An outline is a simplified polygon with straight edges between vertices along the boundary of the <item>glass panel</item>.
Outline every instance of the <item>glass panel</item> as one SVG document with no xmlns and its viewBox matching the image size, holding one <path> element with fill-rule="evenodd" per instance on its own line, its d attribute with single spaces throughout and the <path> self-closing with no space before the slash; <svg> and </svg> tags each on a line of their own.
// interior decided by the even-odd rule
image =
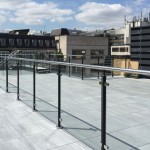
<svg viewBox="0 0 150 150">
<path fill-rule="evenodd" d="M 37 68 L 36 79 L 36 108 L 38 111 L 40 113 L 45 116 L 45 117 L 49 119 L 56 124 L 57 124 L 57 120 L 58 112 L 57 108 L 58 102 L 58 78 L 56 73 L 49 73 L 49 68 L 46 70 L 45 68 L 39 67 L 41 68 Z"/>
<path fill-rule="evenodd" d="M 26 104 L 31 107 L 33 107 L 33 64 L 32 62 L 20 61 L 20 70 L 19 75 L 20 83 L 19 87 L 20 85 L 20 100 Z"/>
<path fill-rule="evenodd" d="M 99 143 L 100 146 L 100 135 L 101 131 L 100 130 L 101 122 L 100 117 L 101 119 L 101 110 L 100 112 L 101 104 L 101 88 L 99 84 L 99 80 L 91 80 L 85 79 L 87 80 L 83 80 L 76 78 L 69 78 L 65 76 L 62 76 L 62 105 L 62 125 L 65 130 L 73 135 L 83 142 L 90 146 L 95 148 L 95 143 Z M 97 150 L 101 149 L 99 148 L 101 147 L 96 147 Z"/>
<path fill-rule="evenodd" d="M 107 89 L 107 144 L 109 147 L 109 149 L 133 150 L 142 149 L 143 149 L 142 146 L 147 144 L 148 142 L 149 144 L 150 134 L 150 123 L 149 125 L 150 119 L 150 98 L 150 91 L 149 93 L 150 85 L 150 80 L 145 78 L 146 77 L 138 78 L 139 76 L 135 74 L 125 74 L 126 77 L 123 76 L 124 73 L 118 72 L 118 76 L 116 76 L 113 78 L 108 78 L 108 81 L 110 85 Z"/>
<path fill-rule="evenodd" d="M 15 60 L 8 60 L 8 80 L 9 84 L 8 85 L 8 92 L 10 92 L 13 93 L 11 92 L 16 93 L 17 91 L 17 61 Z"/>
<path fill-rule="evenodd" d="M 0 66 L 0 88 L 4 89 L 5 91 L 6 89 L 6 63 L 4 62 L 3 64 L 4 58 L 1 58 L 0 63 L 1 61 Z M 3 57 L 5 56 L 3 55 L 2 55 Z"/>
</svg>

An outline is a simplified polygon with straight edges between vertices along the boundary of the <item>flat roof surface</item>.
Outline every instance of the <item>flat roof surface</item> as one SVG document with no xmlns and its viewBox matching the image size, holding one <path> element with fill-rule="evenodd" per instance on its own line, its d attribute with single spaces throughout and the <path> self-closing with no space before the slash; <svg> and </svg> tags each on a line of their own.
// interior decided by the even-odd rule
<svg viewBox="0 0 150 150">
<path fill-rule="evenodd" d="M 0 87 L 0 150 L 81 150 L 91 150 L 91 149 L 69 134 L 63 130 L 59 129 L 57 129 L 56 125 L 41 115 L 37 112 L 33 112 L 32 109 L 20 101 L 16 100 L 16 93 L 7 93 L 2 89 Z"/>
<path fill-rule="evenodd" d="M 110 84 L 107 88 L 107 138 L 106 140 L 110 150 L 149 150 L 150 148 L 150 89 L 150 79 L 135 79 L 120 77 L 108 77 L 106 81 Z M 76 137 L 79 140 L 96 150 L 99 150 L 101 146 L 100 142 L 101 140 L 101 88 L 99 84 L 100 79 L 88 79 L 82 80 L 78 78 L 70 77 L 62 75 L 62 91 L 61 95 L 62 111 L 62 125 L 64 128 L 61 132 L 64 130 Z M 43 115 L 50 120 L 56 124 L 57 124 L 57 106 L 58 92 L 57 88 L 58 84 L 57 79 L 58 79 L 57 74 L 51 73 L 44 74 L 40 74 L 36 73 L 36 107 L 39 113 Z M 20 71 L 20 97 L 21 101 L 32 107 L 32 103 L 33 95 L 32 97 L 33 87 L 33 73 L 28 71 Z M 17 79 L 16 78 L 16 71 L 9 71 L 9 90 L 11 92 L 17 92 L 15 87 Z M 2 87 L 5 87 L 5 82 L 1 80 L 5 80 L 5 73 L 1 72 L 0 81 Z M 28 108 L 28 111 L 32 114 L 34 114 L 31 109 Z M 48 139 L 54 140 L 50 135 Z M 38 140 L 33 139 L 32 144 Z M 49 122 L 46 120 L 46 125 L 48 126 Z M 58 131 L 54 125 L 54 130 Z M 19 109 L 20 111 L 24 111 L 24 109 Z M 20 101 L 19 103 L 25 107 Z M 36 125 L 38 122 L 36 119 Z M 48 135 L 51 132 L 47 132 Z M 88 150 L 88 147 L 84 148 Z M 35 114 L 38 115 L 37 111 Z M 42 120 L 40 123 L 43 124 Z M 26 132 L 26 130 L 21 132 Z"/>
</svg>

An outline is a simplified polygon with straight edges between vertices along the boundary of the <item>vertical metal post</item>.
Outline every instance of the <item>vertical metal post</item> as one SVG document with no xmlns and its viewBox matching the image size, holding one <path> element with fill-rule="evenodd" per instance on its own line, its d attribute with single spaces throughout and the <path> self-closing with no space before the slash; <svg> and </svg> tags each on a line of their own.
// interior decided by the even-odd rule
<svg viewBox="0 0 150 150">
<path fill-rule="evenodd" d="M 69 67 L 69 78 L 70 76 L 70 65 Z M 68 56 L 69 58 L 69 64 L 70 62 L 70 56 Z"/>
<path fill-rule="evenodd" d="M 127 68 L 126 62 L 127 64 L 127 59 L 125 57 L 125 68 Z"/>
<path fill-rule="evenodd" d="M 33 111 L 37 110 L 36 109 L 36 78 L 35 80 L 36 76 L 35 78 L 36 72 L 36 63 L 34 61 L 33 66 Z"/>
<path fill-rule="evenodd" d="M 98 67 L 100 64 L 100 57 L 98 55 Z M 100 75 L 100 71 L 98 69 L 98 79 Z"/>
<path fill-rule="evenodd" d="M 4 69 L 4 62 L 3 64 L 3 71 Z"/>
<path fill-rule="evenodd" d="M 49 51 L 48 58 L 49 62 L 50 60 L 50 56 L 51 56 Z M 50 72 L 50 63 L 49 65 L 49 74 Z"/>
<path fill-rule="evenodd" d="M 62 128 L 61 123 L 62 119 L 61 118 L 61 67 L 59 64 L 58 69 L 58 123 L 57 127 L 60 128 Z"/>
<path fill-rule="evenodd" d="M 31 60 L 31 53 L 32 52 L 29 52 L 30 54 L 29 56 Z M 30 62 L 30 70 L 31 68 L 31 61 Z"/>
<path fill-rule="evenodd" d="M 106 83 L 106 76 L 105 71 L 104 71 L 101 77 L 101 143 L 102 145 L 101 150 L 105 150 L 107 149 L 106 142 L 106 85 L 107 87 L 108 83 Z"/>
<path fill-rule="evenodd" d="M 19 100 L 19 60 L 17 63 L 17 100 Z"/>
<path fill-rule="evenodd" d="M 111 67 L 115 66 L 114 65 L 114 60 L 115 59 L 111 58 Z M 112 73 L 112 77 L 114 77 L 114 72 L 112 70 L 111 75 Z"/>
<path fill-rule="evenodd" d="M 82 66 L 82 73 L 81 71 L 82 75 L 82 81 L 84 78 L 84 68 Z M 82 65 L 84 62 L 84 56 L 82 56 Z"/>
<path fill-rule="evenodd" d="M 6 92 L 8 92 L 8 59 L 6 59 Z"/>
</svg>

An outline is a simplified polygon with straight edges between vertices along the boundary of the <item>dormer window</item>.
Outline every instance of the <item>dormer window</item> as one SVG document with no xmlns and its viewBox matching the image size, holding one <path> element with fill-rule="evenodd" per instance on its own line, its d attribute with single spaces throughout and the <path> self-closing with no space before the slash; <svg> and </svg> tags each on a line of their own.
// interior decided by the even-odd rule
<svg viewBox="0 0 150 150">
<path fill-rule="evenodd" d="M 43 46 L 43 40 L 38 40 L 39 46 Z"/>
<path fill-rule="evenodd" d="M 1 38 L 0 41 L 0 46 L 5 46 L 6 44 L 6 39 L 5 38 Z"/>
<path fill-rule="evenodd" d="M 10 46 L 14 46 L 14 39 L 9 39 L 9 44 Z"/>
<path fill-rule="evenodd" d="M 49 40 L 45 40 L 45 44 L 48 48 L 50 45 L 50 41 Z"/>
<path fill-rule="evenodd" d="M 29 46 L 30 44 L 30 40 L 28 39 L 26 39 L 24 40 L 25 46 Z"/>
<path fill-rule="evenodd" d="M 22 46 L 22 39 L 17 39 L 17 44 L 18 46 Z"/>
<path fill-rule="evenodd" d="M 33 39 L 35 40 L 32 40 L 32 44 L 35 48 L 37 45 L 37 40 Z"/>
</svg>

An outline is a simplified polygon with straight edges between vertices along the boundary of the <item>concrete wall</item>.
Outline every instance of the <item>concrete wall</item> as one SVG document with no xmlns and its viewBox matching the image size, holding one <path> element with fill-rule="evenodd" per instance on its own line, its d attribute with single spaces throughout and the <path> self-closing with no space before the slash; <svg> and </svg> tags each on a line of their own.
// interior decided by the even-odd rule
<svg viewBox="0 0 150 150">
<path fill-rule="evenodd" d="M 74 35 L 76 36 L 70 35 L 63 35 L 61 36 L 56 36 L 55 39 L 56 40 L 58 41 L 57 48 L 58 49 L 60 48 L 63 54 L 65 55 L 72 55 L 72 50 L 85 50 L 85 55 L 84 64 L 97 64 L 98 62 L 98 58 L 91 59 L 91 50 L 103 50 L 104 54 L 104 55 L 103 59 L 100 59 L 100 63 L 104 63 L 105 56 L 108 55 L 108 38 L 106 37 L 102 37 L 84 36 L 80 36 Z M 73 59 L 70 56 L 72 64 L 73 63 L 82 63 L 82 59 Z M 90 74 L 90 70 L 88 70 L 84 71 L 88 74 Z M 68 61 L 66 57 L 67 56 L 65 56 L 64 60 Z M 79 67 L 78 69 L 80 69 Z"/>
<path fill-rule="evenodd" d="M 97 63 L 97 59 L 91 59 L 91 50 L 100 50 L 100 49 L 104 50 L 104 56 L 108 55 L 108 38 L 104 37 L 97 37 L 81 36 L 67 36 L 67 53 L 71 55 L 72 55 L 72 50 L 85 50 L 86 52 L 85 54 L 86 58 L 84 62 L 87 64 L 92 64 Z M 101 58 L 100 63 L 103 63 L 104 59 L 102 59 Z"/>
</svg>

